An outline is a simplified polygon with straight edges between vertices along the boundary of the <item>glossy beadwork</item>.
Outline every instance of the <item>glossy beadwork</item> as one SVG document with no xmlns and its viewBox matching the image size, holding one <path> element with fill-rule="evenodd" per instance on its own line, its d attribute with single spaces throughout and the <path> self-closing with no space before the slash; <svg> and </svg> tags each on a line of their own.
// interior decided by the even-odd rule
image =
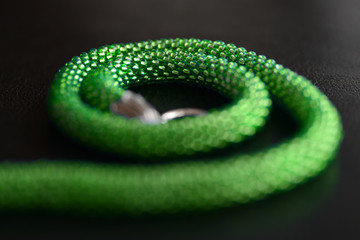
<svg viewBox="0 0 360 240">
<path fill-rule="evenodd" d="M 108 151 L 125 155 L 147 157 L 154 157 L 180 155 L 189 155 L 199 151 L 207 152 L 216 147 L 223 147 L 229 142 L 239 142 L 247 136 L 253 135 L 265 122 L 271 103 L 263 82 L 244 67 L 220 57 L 220 53 L 226 52 L 236 54 L 241 54 L 236 49 L 218 50 L 225 46 L 218 42 L 197 42 L 181 40 L 177 41 L 168 40 L 156 42 L 146 42 L 135 44 L 109 46 L 74 58 L 56 75 L 50 94 L 50 107 L 51 115 L 59 126 L 70 136 L 94 147 Z M 152 126 L 144 124 L 138 120 L 130 120 L 116 116 L 108 111 L 110 103 L 119 99 L 123 91 L 131 85 L 155 83 L 166 81 L 181 81 L 211 87 L 234 99 L 233 103 L 224 109 L 212 111 L 204 117 L 188 118 L 177 121 L 172 121 L 163 125 Z M 219 55 L 207 55 L 212 52 L 203 53 L 204 49 L 216 50 Z"/>
<path fill-rule="evenodd" d="M 209 209 L 234 205 L 260 199 L 270 194 L 289 189 L 320 173 L 335 156 L 342 137 L 341 121 L 335 108 L 327 98 L 305 78 L 278 64 L 273 60 L 238 47 L 218 41 L 191 39 L 165 39 L 153 41 L 105 46 L 74 58 L 57 73 L 50 89 L 48 102 L 49 112 L 56 125 L 70 137 L 91 147 L 116 154 L 147 158 L 184 157 L 225 147 L 229 144 L 236 144 L 255 134 L 266 122 L 272 103 L 270 96 L 274 97 L 285 107 L 301 126 L 296 135 L 271 148 L 251 154 L 223 157 L 207 162 L 194 160 L 172 161 L 149 165 L 109 165 L 94 163 L 83 164 L 76 162 L 54 162 L 42 161 L 23 165 L 27 168 L 17 180 L 10 178 L 20 174 L 24 166 L 3 165 L 0 169 L 0 192 L 8 191 L 12 198 L 29 209 L 34 202 L 48 209 L 75 209 L 79 211 L 94 211 L 117 213 L 145 213 L 176 212 L 184 210 Z M 199 85 L 214 89 L 232 99 L 232 104 L 220 109 L 214 109 L 206 116 L 187 118 L 156 125 L 145 124 L 136 119 L 125 119 L 109 112 L 109 105 L 120 98 L 125 89 L 132 85 L 161 83 L 172 81 Z M 28 186 L 15 195 L 9 189 L 14 186 L 22 188 L 22 183 Z M 0 203 L 7 207 L 13 205 L 2 197 Z M 41 193 L 46 188 L 49 196 L 45 196 Z M 40 194 L 41 200 L 33 199 Z M 57 199 L 52 199 L 50 195 L 55 195 Z"/>
</svg>

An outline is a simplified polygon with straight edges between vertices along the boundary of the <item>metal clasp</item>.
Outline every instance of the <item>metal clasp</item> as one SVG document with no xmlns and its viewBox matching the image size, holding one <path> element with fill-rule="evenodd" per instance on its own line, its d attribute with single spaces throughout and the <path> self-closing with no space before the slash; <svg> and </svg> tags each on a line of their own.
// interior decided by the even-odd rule
<svg viewBox="0 0 360 240">
<path fill-rule="evenodd" d="M 149 124 L 154 124 L 165 123 L 169 121 L 174 119 L 179 118 L 190 116 L 201 116 L 207 114 L 207 111 L 201 109 L 191 108 L 184 108 L 174 109 L 166 112 L 161 115 L 143 96 L 134 92 L 130 90 L 126 90 L 119 101 L 113 102 L 110 106 L 110 111 L 114 114 L 123 116 L 127 118 L 138 118 L 143 122 Z"/>
</svg>

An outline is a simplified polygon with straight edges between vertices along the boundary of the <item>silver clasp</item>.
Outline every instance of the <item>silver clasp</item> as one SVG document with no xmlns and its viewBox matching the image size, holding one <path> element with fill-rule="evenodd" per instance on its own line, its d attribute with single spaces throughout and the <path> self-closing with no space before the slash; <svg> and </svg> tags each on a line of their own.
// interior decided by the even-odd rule
<svg viewBox="0 0 360 240">
<path fill-rule="evenodd" d="M 170 120 L 190 116 L 200 116 L 204 115 L 208 112 L 202 109 L 190 108 L 184 108 L 174 109 L 166 112 L 161 115 L 143 96 L 134 92 L 130 90 L 126 90 L 119 101 L 113 102 L 110 106 L 110 111 L 114 114 L 123 116 L 127 118 L 138 118 L 143 122 L 149 124 L 154 124 L 165 123 Z"/>
</svg>

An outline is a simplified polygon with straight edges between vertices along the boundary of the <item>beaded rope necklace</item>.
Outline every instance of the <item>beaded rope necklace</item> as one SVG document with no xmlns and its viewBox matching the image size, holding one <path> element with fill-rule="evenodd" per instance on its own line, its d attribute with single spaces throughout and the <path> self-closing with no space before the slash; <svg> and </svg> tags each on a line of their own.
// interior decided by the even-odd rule
<svg viewBox="0 0 360 240">
<path fill-rule="evenodd" d="M 0 197 L 0 205 L 8 207 L 33 208 L 37 206 L 48 209 L 72 209 L 78 211 L 91 211 L 134 214 L 174 212 L 194 210 L 204 210 L 240 204 L 261 199 L 273 193 L 288 190 L 319 174 L 335 156 L 342 138 L 342 128 L 339 115 L 327 97 L 305 78 L 265 57 L 235 46 L 218 41 L 191 39 L 166 39 L 161 40 L 105 46 L 73 58 L 56 75 L 49 92 L 48 105 L 50 116 L 58 127 L 70 137 L 93 148 L 115 154 L 144 158 L 171 160 L 161 164 L 111 165 L 91 163 L 52 161 L 40 161 L 15 165 L 4 163 L 0 169 L 0 191 L 8 197 Z M 126 118 L 117 114 L 116 103 L 126 95 L 130 86 L 165 82 L 182 82 L 211 88 L 231 99 L 232 103 L 221 109 L 215 109 L 197 116 L 162 122 L 154 112 L 142 115 L 147 117 Z M 239 143 L 256 134 L 266 123 L 272 104 L 271 98 L 277 99 L 289 112 L 301 127 L 294 136 L 274 146 L 255 153 L 228 157 L 222 157 L 209 161 L 171 161 L 173 157 L 189 158 L 195 154 L 205 153 Z"/>
</svg>

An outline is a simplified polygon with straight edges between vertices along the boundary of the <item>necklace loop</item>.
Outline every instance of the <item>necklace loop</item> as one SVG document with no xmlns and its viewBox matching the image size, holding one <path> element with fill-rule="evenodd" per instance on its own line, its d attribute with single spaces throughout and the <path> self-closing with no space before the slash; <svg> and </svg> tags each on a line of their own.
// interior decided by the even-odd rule
<svg viewBox="0 0 360 240">
<path fill-rule="evenodd" d="M 72 161 L 55 161 L 38 162 L 21 167 L 20 163 L 15 166 L 4 164 L 0 175 L 0 188 L 5 189 L 6 197 L 1 198 L 1 207 L 40 206 L 45 208 L 90 211 L 96 210 L 113 213 L 160 213 L 208 209 L 231 206 L 259 200 L 271 194 L 283 192 L 303 183 L 322 172 L 335 156 L 342 139 L 342 127 L 340 117 L 335 107 L 320 90 L 304 77 L 263 56 L 234 45 L 216 41 L 193 39 L 164 39 L 107 46 L 92 50 L 72 59 L 56 75 L 49 92 L 48 104 L 51 117 L 58 127 L 72 138 L 91 147 L 110 153 L 144 158 L 149 161 L 164 158 L 169 161 L 158 164 L 115 164 L 107 165 L 103 163 L 79 164 Z M 212 111 L 201 117 L 195 117 L 163 124 L 144 124 L 139 121 L 130 121 L 110 113 L 125 113 L 129 116 L 153 123 L 181 116 L 192 115 L 194 110 L 174 109 L 162 116 L 141 97 L 123 92 L 135 85 L 174 81 L 210 87 L 234 100 L 222 109 Z M 225 151 L 211 159 L 199 158 L 195 155 L 231 145 L 235 147 L 241 147 L 241 142 L 254 136 L 265 124 L 271 108 L 272 98 L 276 99 L 291 115 L 299 125 L 299 130 L 285 140 L 255 152 L 227 155 Z M 184 161 L 173 161 L 173 156 L 182 157 Z M 125 104 L 114 101 L 124 98 Z M 23 191 L 9 191 L 21 187 Z"/>
</svg>

